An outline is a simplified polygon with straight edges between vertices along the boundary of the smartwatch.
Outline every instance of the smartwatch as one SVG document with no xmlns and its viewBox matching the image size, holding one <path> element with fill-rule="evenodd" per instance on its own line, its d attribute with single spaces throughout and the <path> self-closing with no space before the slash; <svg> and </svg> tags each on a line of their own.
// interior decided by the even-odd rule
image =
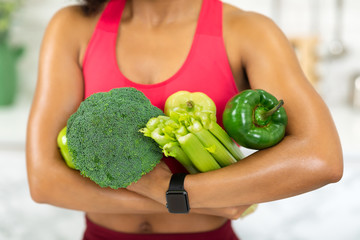
<svg viewBox="0 0 360 240">
<path fill-rule="evenodd" d="M 166 208 L 167 206 L 169 212 L 171 213 L 184 214 L 189 213 L 190 208 L 188 199 L 188 195 L 184 188 L 184 180 L 187 174 L 185 173 L 176 173 L 172 175 L 169 185 L 169 189 L 166 193 L 166 202 L 167 200 Z"/>
</svg>

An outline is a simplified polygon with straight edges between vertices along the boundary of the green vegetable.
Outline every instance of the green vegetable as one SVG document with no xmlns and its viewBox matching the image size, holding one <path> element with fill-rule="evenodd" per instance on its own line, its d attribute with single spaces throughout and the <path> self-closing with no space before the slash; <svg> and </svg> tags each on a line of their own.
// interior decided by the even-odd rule
<svg viewBox="0 0 360 240">
<path fill-rule="evenodd" d="M 205 172 L 218 169 L 222 168 L 220 166 L 213 157 L 201 143 L 199 139 L 193 134 L 189 133 L 183 136 L 179 136 L 177 139 L 180 144 L 181 147 L 184 151 L 189 157 L 196 168 L 201 172 Z"/>
<path fill-rule="evenodd" d="M 69 167 L 73 169 L 75 169 L 75 164 L 74 166 L 73 160 L 69 152 L 67 141 L 66 133 L 67 127 L 65 126 L 59 133 L 57 138 L 57 142 L 58 146 L 60 149 L 61 154 L 67 165 Z"/>
<path fill-rule="evenodd" d="M 237 161 L 235 158 L 212 133 L 205 129 L 199 121 L 195 120 L 194 119 L 192 123 L 193 124 L 188 127 L 189 131 L 195 135 L 200 141 L 206 149 L 210 152 L 220 165 L 220 166 L 224 167 L 234 163 Z"/>
<path fill-rule="evenodd" d="M 213 101 L 206 94 L 198 92 L 192 93 L 185 91 L 179 91 L 170 96 L 165 103 L 165 113 L 169 116 L 161 116 L 151 119 L 147 124 L 146 128 L 141 130 L 145 135 L 154 139 L 162 148 L 165 155 L 174 157 L 191 173 L 202 172 L 206 172 L 230 165 L 243 158 L 243 156 L 239 148 L 231 139 L 225 131 L 216 122 L 216 107 Z M 169 148 L 172 147 L 176 146 L 176 148 Z"/>
<path fill-rule="evenodd" d="M 118 88 L 107 92 L 95 93 L 82 102 L 77 111 L 68 119 L 66 136 L 68 149 L 76 169 L 80 170 L 81 174 L 89 178 L 102 187 L 120 188 L 124 188 L 140 179 L 145 174 L 152 170 L 160 161 L 163 155 L 161 150 L 156 142 L 140 133 L 139 129 L 145 127 L 149 119 L 164 114 L 161 110 L 152 105 L 143 93 L 133 88 Z M 59 146 L 65 152 L 64 144 Z"/>
<path fill-rule="evenodd" d="M 262 149 L 270 147 L 281 141 L 285 134 L 285 130 L 287 123 L 287 115 L 284 108 L 282 106 L 284 102 L 282 100 L 278 101 L 273 95 L 263 90 L 246 90 L 238 94 L 228 101 L 223 114 L 223 122 L 226 132 L 239 144 L 244 147 L 254 149 Z"/>
<path fill-rule="evenodd" d="M 159 116 L 150 119 L 147 124 L 145 128 L 140 129 L 140 132 L 144 134 L 144 136 L 149 137 L 156 141 L 163 150 L 164 155 L 173 157 L 177 160 L 187 169 L 189 173 L 197 173 L 198 171 L 193 164 L 188 156 L 180 146 L 180 144 L 177 140 L 175 134 L 179 136 L 184 135 L 189 132 L 185 129 L 178 123 L 171 119 L 167 116 Z"/>
<path fill-rule="evenodd" d="M 212 99 L 205 94 L 201 92 L 197 92 L 191 93 L 187 91 L 178 91 L 167 98 L 164 108 L 164 113 L 168 116 L 178 119 L 180 115 L 186 113 L 201 119 L 202 123 L 207 129 L 211 121 L 216 122 L 216 106 Z"/>
<path fill-rule="evenodd" d="M 185 168 L 190 173 L 197 173 L 199 172 L 195 166 L 192 163 L 189 157 L 188 156 L 181 147 L 179 143 L 177 142 L 169 142 L 163 146 L 163 151 L 166 157 L 170 156 L 173 157 L 179 161 Z"/>
<path fill-rule="evenodd" d="M 213 101 L 206 94 L 198 92 L 192 93 L 185 91 L 179 91 L 170 96 L 166 101 L 164 113 L 168 116 L 160 116 L 149 120 L 145 128 L 141 130 L 145 135 L 152 138 L 162 147 L 165 154 L 174 157 L 191 173 L 212 171 L 232 164 L 239 160 L 243 159 L 244 157 L 239 148 L 226 132 L 216 121 L 216 107 Z M 245 211 L 241 217 L 245 217 L 256 209 L 257 205 L 255 203 Z"/>
</svg>

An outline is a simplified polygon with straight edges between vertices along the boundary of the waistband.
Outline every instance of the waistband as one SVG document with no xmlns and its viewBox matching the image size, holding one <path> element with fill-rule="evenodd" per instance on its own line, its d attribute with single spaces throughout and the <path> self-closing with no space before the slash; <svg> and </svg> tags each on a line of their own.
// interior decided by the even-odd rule
<svg viewBox="0 0 360 240">
<path fill-rule="evenodd" d="M 83 240 L 186 240 L 240 240 L 235 234 L 232 228 L 230 219 L 224 225 L 217 229 L 210 231 L 206 232 L 190 233 L 176 233 L 166 234 L 160 233 L 148 234 L 144 234 L 126 233 L 114 231 L 98 225 L 93 222 L 86 217 L 86 229 L 84 235 Z"/>
</svg>

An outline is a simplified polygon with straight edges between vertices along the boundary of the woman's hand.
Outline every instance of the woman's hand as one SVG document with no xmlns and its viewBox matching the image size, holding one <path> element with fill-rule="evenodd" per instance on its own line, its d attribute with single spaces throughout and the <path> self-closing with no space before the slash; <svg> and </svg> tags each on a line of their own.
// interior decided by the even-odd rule
<svg viewBox="0 0 360 240">
<path fill-rule="evenodd" d="M 128 190 L 132 191 L 152 199 L 164 205 L 166 205 L 165 195 L 168 188 L 169 184 L 172 174 L 170 170 L 164 162 L 160 162 L 152 171 L 148 173 L 141 177 L 141 178 L 138 182 L 134 183 L 127 187 Z"/>
<path fill-rule="evenodd" d="M 128 190 L 132 191 L 155 200 L 159 202 L 164 205 L 166 205 L 165 194 L 168 188 L 168 184 L 169 184 L 172 173 L 164 162 L 161 162 L 150 172 L 142 177 L 138 182 L 134 183 L 127 187 Z M 251 205 L 246 205 L 242 206 L 229 207 L 217 208 L 197 208 L 191 209 L 191 213 L 209 215 L 222 217 L 234 220 L 239 219 L 242 215 Z"/>
<path fill-rule="evenodd" d="M 169 184 L 172 173 L 164 162 L 161 162 L 150 172 L 142 177 L 138 182 L 134 183 L 127 187 L 128 190 L 132 191 L 155 200 L 159 202 L 164 205 L 166 205 L 165 194 L 168 188 L 168 184 Z M 227 207 L 217 208 L 197 208 L 191 209 L 190 213 L 209 215 L 223 217 L 228 219 L 235 220 L 241 218 L 244 213 L 251 205 L 244 205 L 242 206 Z"/>
</svg>

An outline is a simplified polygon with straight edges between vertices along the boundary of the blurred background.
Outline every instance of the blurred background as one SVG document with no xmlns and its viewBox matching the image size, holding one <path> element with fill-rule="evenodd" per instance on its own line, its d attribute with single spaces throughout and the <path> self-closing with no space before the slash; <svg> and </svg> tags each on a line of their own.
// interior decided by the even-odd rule
<svg viewBox="0 0 360 240">
<path fill-rule="evenodd" d="M 244 9 L 259 12 L 272 18 L 287 35 L 297 53 L 305 73 L 327 104 L 335 120 L 343 146 L 345 166 L 344 176 L 341 182 L 326 186 L 318 190 L 295 197 L 274 202 L 261 204 L 255 213 L 245 218 L 233 222 L 234 228 L 242 239 L 258 240 L 262 239 L 275 240 L 313 240 L 317 239 L 338 240 L 360 240 L 360 1 L 356 0 L 225 0 L 229 3 Z M 57 10 L 67 5 L 76 4 L 76 0 L 0 0 L 0 240 L 25 239 L 69 239 L 80 239 L 84 226 L 84 218 L 82 213 L 34 203 L 30 198 L 27 182 L 25 158 L 25 139 L 27 119 L 37 79 L 37 67 L 39 50 L 43 34 L 49 20 Z M 245 149 L 246 155 L 252 152 Z"/>
</svg>

